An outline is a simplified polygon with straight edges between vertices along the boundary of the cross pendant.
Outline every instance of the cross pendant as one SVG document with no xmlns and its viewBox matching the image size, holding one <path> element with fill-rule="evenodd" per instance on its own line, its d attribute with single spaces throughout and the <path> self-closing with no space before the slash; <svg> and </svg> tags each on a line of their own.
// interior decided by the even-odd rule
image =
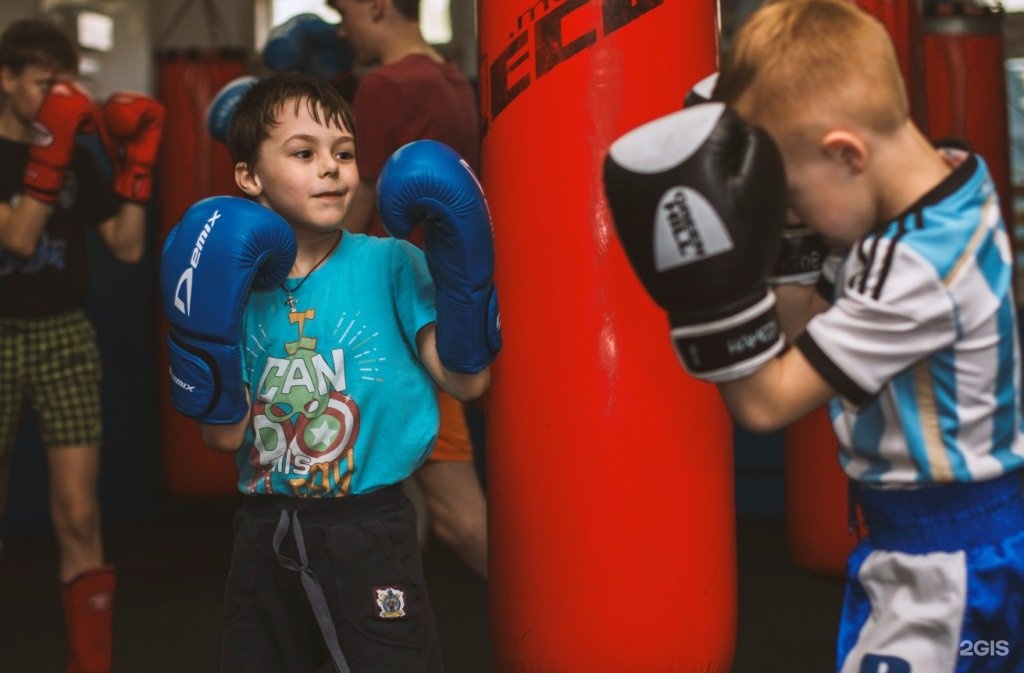
<svg viewBox="0 0 1024 673">
<path fill-rule="evenodd" d="M 289 292 L 284 302 L 289 308 L 292 313 L 296 312 L 296 305 L 297 301 Z"/>
</svg>

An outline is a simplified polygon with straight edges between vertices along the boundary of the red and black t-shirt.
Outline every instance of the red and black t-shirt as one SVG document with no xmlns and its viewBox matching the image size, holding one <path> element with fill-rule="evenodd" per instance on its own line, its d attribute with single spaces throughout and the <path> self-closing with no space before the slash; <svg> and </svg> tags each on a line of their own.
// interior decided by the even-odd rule
<svg viewBox="0 0 1024 673">
<path fill-rule="evenodd" d="M 94 227 L 118 213 L 120 202 L 113 190 L 109 178 L 88 148 L 79 145 L 74 152 L 71 165 L 65 173 L 63 184 L 33 256 L 26 259 L 0 247 L 0 317 L 32 318 L 49 316 L 85 308 L 88 288 L 87 227 Z M 0 138 L 0 202 L 15 206 L 23 194 L 22 180 L 29 149 L 28 144 Z"/>
</svg>

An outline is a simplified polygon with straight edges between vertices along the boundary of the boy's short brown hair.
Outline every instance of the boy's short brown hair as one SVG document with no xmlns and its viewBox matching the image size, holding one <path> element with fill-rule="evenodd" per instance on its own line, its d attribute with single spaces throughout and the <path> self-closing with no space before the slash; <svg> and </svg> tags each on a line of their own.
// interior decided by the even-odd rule
<svg viewBox="0 0 1024 673">
<path fill-rule="evenodd" d="M 781 130 L 797 132 L 810 123 L 829 124 L 851 122 L 880 133 L 888 133 L 900 127 L 909 118 L 909 104 L 897 57 L 888 32 L 880 22 L 847 0 L 777 0 L 760 7 L 741 27 L 733 41 L 714 91 L 714 98 L 732 105 L 742 102 L 745 110 L 753 110 L 757 120 L 771 119 Z"/>
<path fill-rule="evenodd" d="M 250 171 L 254 170 L 261 144 L 270 134 L 271 128 L 278 124 L 278 116 L 284 105 L 293 104 L 297 111 L 300 105 L 305 104 L 314 120 L 325 125 L 335 125 L 348 130 L 355 136 L 354 116 L 349 105 L 335 88 L 321 79 L 297 73 L 279 73 L 261 80 L 248 89 L 238 102 L 228 132 L 228 144 L 234 163 L 245 163 Z"/>
<path fill-rule="evenodd" d="M 396 8 L 407 20 L 419 22 L 420 0 L 392 0 Z"/>
<path fill-rule="evenodd" d="M 78 73 L 79 61 L 79 54 L 70 36 L 55 23 L 38 19 L 22 19 L 11 24 L 0 37 L 0 67 L 7 67 L 13 74 L 18 75 L 28 66 L 39 66 L 61 72 Z"/>
</svg>

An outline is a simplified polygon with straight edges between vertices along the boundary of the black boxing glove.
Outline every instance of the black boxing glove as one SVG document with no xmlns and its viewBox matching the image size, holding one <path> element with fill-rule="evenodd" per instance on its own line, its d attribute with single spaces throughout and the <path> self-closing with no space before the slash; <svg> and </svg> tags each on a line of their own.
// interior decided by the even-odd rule
<svg viewBox="0 0 1024 673">
<path fill-rule="evenodd" d="M 805 224 L 787 221 L 782 237 L 778 256 L 767 281 L 773 285 L 792 283 L 806 285 L 817 283 L 820 275 L 823 262 L 828 251 L 828 246 L 823 237 Z M 688 108 L 698 104 L 710 102 L 720 73 L 715 72 L 696 83 L 687 93 L 684 98 L 684 107 Z"/>
<path fill-rule="evenodd" d="M 828 248 L 824 257 L 815 287 L 816 293 L 823 299 L 829 303 L 833 303 L 836 285 L 840 269 L 848 253 L 848 249 L 838 244 L 834 244 Z"/>
<path fill-rule="evenodd" d="M 752 374 L 782 349 L 784 343 L 774 313 L 775 298 L 766 281 L 778 254 L 786 213 L 786 179 L 779 151 L 764 130 L 746 125 L 733 110 L 720 103 L 706 103 L 664 116 L 630 131 L 612 144 L 604 163 L 605 191 L 616 230 L 636 274 L 654 300 L 668 312 L 673 344 L 684 368 L 694 376 L 713 382 L 727 381 Z"/>
<path fill-rule="evenodd" d="M 815 285 L 821 277 L 822 266 L 829 251 L 829 245 L 822 236 L 807 225 L 799 222 L 787 222 L 783 230 L 779 253 L 767 280 L 773 285 L 786 284 Z"/>
<path fill-rule="evenodd" d="M 714 89 L 720 74 L 716 71 L 696 83 L 686 94 L 683 101 L 683 107 L 686 108 L 699 104 L 711 101 Z"/>
</svg>

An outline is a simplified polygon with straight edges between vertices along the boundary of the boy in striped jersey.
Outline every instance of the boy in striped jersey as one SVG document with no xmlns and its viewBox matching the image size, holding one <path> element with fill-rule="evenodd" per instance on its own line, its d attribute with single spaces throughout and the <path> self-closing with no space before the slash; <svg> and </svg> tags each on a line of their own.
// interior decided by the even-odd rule
<svg viewBox="0 0 1024 673">
<path fill-rule="evenodd" d="M 838 642 L 837 669 L 843 673 L 1024 671 L 1024 517 L 1020 353 L 1016 336 L 1010 243 L 985 161 L 968 151 L 936 150 L 912 123 L 896 56 L 885 28 L 852 3 L 835 0 L 787 0 L 767 4 L 750 17 L 735 38 L 713 96 L 768 132 L 782 152 L 790 207 L 811 227 L 849 250 L 839 268 L 831 297 L 810 300 L 804 329 L 794 336 L 793 347 L 747 376 L 718 385 L 731 413 L 744 426 L 763 431 L 784 426 L 829 399 L 843 468 L 850 477 L 870 534 L 852 553 Z"/>
</svg>

